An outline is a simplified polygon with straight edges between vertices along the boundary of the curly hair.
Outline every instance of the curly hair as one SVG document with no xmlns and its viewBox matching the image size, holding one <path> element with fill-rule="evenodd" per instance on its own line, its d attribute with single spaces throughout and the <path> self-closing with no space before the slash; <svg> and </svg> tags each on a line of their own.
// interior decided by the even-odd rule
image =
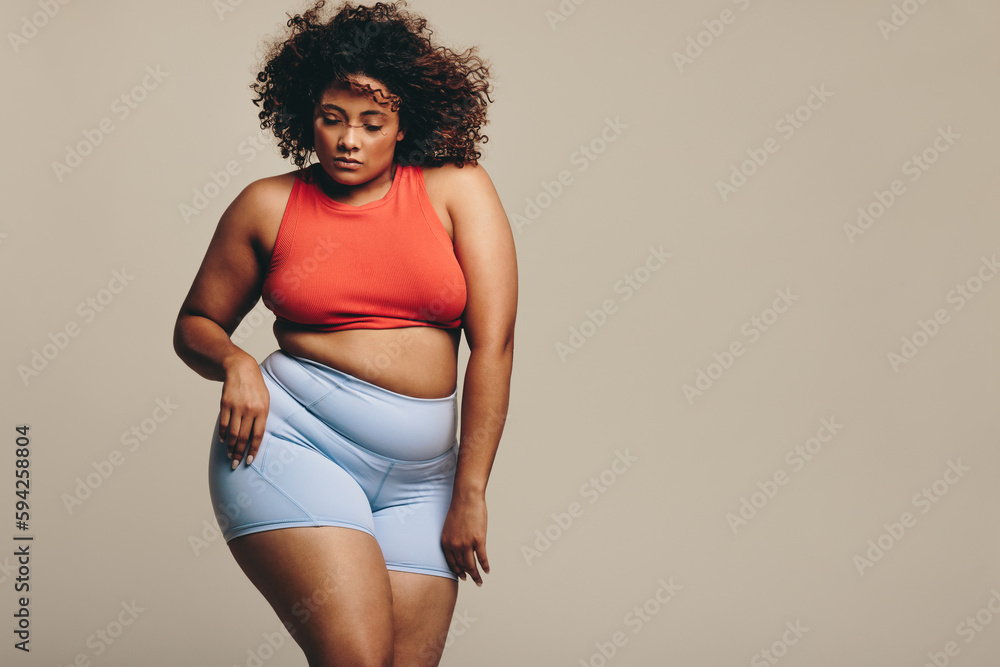
<svg viewBox="0 0 1000 667">
<path fill-rule="evenodd" d="M 486 104 L 491 102 L 488 63 L 480 58 L 474 46 L 461 53 L 433 44 L 426 19 L 399 8 L 406 0 L 358 7 L 347 1 L 333 17 L 323 22 L 319 15 L 327 0 L 319 0 L 309 9 L 288 19 L 289 34 L 268 46 L 264 65 L 250 88 L 257 94 L 252 103 L 259 107 L 260 129 L 273 129 L 283 158 L 290 158 L 300 170 L 305 168 L 314 150 L 313 112 L 325 89 L 336 82 L 369 92 L 375 102 L 400 113 L 400 126 L 406 130 L 403 140 L 397 142 L 395 159 L 403 165 L 477 164 L 480 157 L 479 144 L 489 140 L 480 130 L 486 123 Z M 351 79 L 362 74 L 387 86 L 387 97 L 367 86 L 360 86 Z"/>
</svg>

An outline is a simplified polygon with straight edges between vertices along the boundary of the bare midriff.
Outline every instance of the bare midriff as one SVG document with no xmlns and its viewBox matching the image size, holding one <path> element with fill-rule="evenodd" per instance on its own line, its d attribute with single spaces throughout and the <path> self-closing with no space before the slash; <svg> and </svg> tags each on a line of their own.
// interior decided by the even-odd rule
<svg viewBox="0 0 1000 667">
<path fill-rule="evenodd" d="M 457 354 L 460 331 L 424 326 L 386 329 L 353 329 L 327 332 L 304 329 L 282 321 L 275 321 L 274 332 L 280 348 L 289 354 L 312 360 L 396 393 L 418 398 L 439 398 L 451 395 L 456 388 L 457 374 Z"/>
</svg>

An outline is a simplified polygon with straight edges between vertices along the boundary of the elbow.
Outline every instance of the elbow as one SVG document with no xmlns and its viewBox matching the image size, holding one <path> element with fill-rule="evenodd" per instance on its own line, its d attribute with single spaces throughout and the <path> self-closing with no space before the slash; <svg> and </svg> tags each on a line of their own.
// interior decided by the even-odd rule
<svg viewBox="0 0 1000 667">
<path fill-rule="evenodd" d="M 174 325 L 172 343 L 173 349 L 177 356 L 186 361 L 193 348 L 197 347 L 196 340 L 200 335 L 200 325 L 199 320 L 205 319 L 203 315 L 186 309 L 182 307 L 178 314 Z"/>
<path fill-rule="evenodd" d="M 186 321 L 188 316 L 182 311 L 176 319 L 172 338 L 172 346 L 175 354 L 183 360 L 187 349 L 185 334 L 184 330 Z"/>
<path fill-rule="evenodd" d="M 475 341 L 468 339 L 470 350 L 470 355 L 475 355 L 481 358 L 488 358 L 512 363 L 514 351 L 514 337 L 513 330 L 511 330 L 502 336 L 491 337 L 485 340 L 479 340 Z"/>
</svg>

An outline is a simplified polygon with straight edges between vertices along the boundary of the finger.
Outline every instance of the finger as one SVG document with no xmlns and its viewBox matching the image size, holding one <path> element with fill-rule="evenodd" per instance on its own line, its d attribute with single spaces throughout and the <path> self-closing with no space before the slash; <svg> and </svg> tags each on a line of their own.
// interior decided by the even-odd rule
<svg viewBox="0 0 1000 667">
<path fill-rule="evenodd" d="M 231 411 L 222 408 L 220 411 L 218 439 L 222 442 L 226 442 L 228 433 L 229 423 L 231 415 Z M 227 456 L 231 459 L 233 454 L 227 444 Z"/>
<path fill-rule="evenodd" d="M 482 587 L 483 581 L 478 569 L 474 562 L 469 571 L 472 579 L 476 583 L 477 587 Z"/>
<path fill-rule="evenodd" d="M 444 552 L 447 564 L 450 570 L 463 581 L 465 580 L 465 574 L 462 568 L 459 564 L 452 550 L 448 547 L 444 547 Z"/>
<path fill-rule="evenodd" d="M 470 575 L 477 586 L 482 586 L 482 579 L 477 567 L 476 562 L 475 554 L 472 547 L 467 547 L 463 552 L 463 557 L 464 563 L 463 567 Z"/>
<path fill-rule="evenodd" d="M 481 544 L 477 549 L 477 554 L 479 561 L 484 573 L 488 574 L 490 570 L 488 560 L 485 544 Z"/>
<path fill-rule="evenodd" d="M 243 459 L 244 451 L 246 447 L 246 438 L 241 436 L 241 431 L 246 421 L 243 417 L 238 416 L 230 422 L 227 444 L 232 456 L 232 468 L 235 470 Z"/>
<path fill-rule="evenodd" d="M 256 456 L 262 441 L 265 431 L 266 415 L 254 420 L 254 424 L 251 436 L 251 441 L 248 449 L 247 464 L 249 465 Z"/>
<path fill-rule="evenodd" d="M 241 423 L 242 427 L 237 441 L 242 444 L 243 452 L 248 466 L 250 462 L 249 452 L 253 437 L 254 420 L 249 417 L 245 417 Z"/>
</svg>

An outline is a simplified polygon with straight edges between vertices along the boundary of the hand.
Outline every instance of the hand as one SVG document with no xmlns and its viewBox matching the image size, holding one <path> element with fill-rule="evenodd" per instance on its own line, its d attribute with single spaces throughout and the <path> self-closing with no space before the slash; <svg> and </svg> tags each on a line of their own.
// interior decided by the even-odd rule
<svg viewBox="0 0 1000 667">
<path fill-rule="evenodd" d="M 245 453 L 247 466 L 251 463 L 257 452 L 263 438 L 269 407 L 269 394 L 260 370 L 255 360 L 250 355 L 244 355 L 226 366 L 226 377 L 224 381 L 221 400 L 219 422 L 219 439 L 226 442 L 228 456 L 233 462 L 231 469 L 236 470 Z"/>
<path fill-rule="evenodd" d="M 442 545 L 450 569 L 464 581 L 467 572 L 479 587 L 483 583 L 476 562 L 477 558 L 485 574 L 490 572 L 485 546 L 487 526 L 487 509 L 484 495 L 476 493 L 465 495 L 456 491 L 453 495 L 442 533 Z"/>
</svg>

